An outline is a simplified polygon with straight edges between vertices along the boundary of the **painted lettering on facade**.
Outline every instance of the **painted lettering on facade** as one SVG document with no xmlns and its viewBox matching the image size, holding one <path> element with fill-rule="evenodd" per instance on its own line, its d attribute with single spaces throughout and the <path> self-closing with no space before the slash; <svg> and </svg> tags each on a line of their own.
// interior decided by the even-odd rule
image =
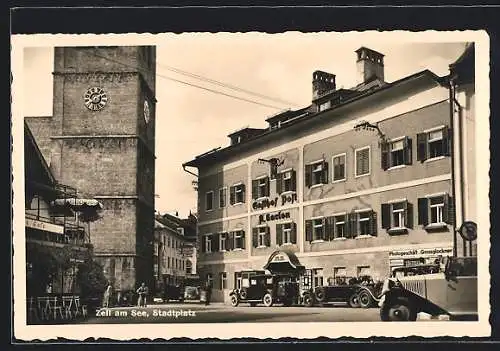
<svg viewBox="0 0 500 351">
<path fill-rule="evenodd" d="M 255 210 L 262 210 L 270 208 L 274 208 L 279 206 L 283 206 L 287 204 L 292 204 L 296 202 L 297 200 L 297 194 L 295 193 L 292 193 L 288 194 L 284 194 L 280 196 L 273 199 L 266 199 L 255 201 L 253 202 L 252 207 Z"/>
<path fill-rule="evenodd" d="M 449 255 L 453 253 L 453 248 L 449 247 L 444 248 L 431 248 L 419 249 L 397 250 L 389 251 L 389 257 L 413 257 L 417 256 L 421 257 L 430 256 Z"/>
<path fill-rule="evenodd" d="M 259 224 L 260 224 L 271 221 L 288 219 L 292 217 L 291 216 L 290 212 L 281 212 L 280 210 L 280 212 L 269 214 L 259 215 Z"/>
</svg>

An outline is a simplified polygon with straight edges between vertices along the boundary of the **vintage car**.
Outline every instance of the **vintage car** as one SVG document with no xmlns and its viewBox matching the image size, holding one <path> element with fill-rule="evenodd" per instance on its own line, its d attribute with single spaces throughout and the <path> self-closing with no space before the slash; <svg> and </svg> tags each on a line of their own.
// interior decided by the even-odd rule
<svg viewBox="0 0 500 351">
<path fill-rule="evenodd" d="M 446 257 L 444 263 L 444 269 L 437 272 L 418 275 L 409 275 L 398 277 L 391 277 L 385 280 L 382 290 L 382 294 L 379 304 L 381 321 L 416 321 L 418 313 L 423 312 L 432 316 L 447 315 L 453 320 L 465 319 L 470 320 L 477 320 L 477 257 L 471 256 L 469 257 Z"/>
<path fill-rule="evenodd" d="M 358 300 L 360 307 L 365 308 L 376 307 L 382 295 L 383 282 L 365 281 L 360 284 L 360 288 L 358 291 Z M 420 265 L 405 266 L 393 268 L 391 273 L 391 277 L 395 278 L 435 273 L 440 271 L 440 264 L 418 264 Z"/>
<path fill-rule="evenodd" d="M 369 277 L 362 277 L 361 279 L 356 277 L 337 277 L 332 283 L 327 286 L 320 286 L 303 292 L 302 296 L 302 300 L 305 306 L 310 307 L 317 305 L 321 306 L 325 304 L 338 303 L 345 303 L 354 308 L 360 307 L 358 293 L 365 279 L 369 279 Z"/>
<path fill-rule="evenodd" d="M 234 308 L 241 303 L 249 303 L 251 307 L 261 303 L 265 306 L 269 307 L 276 303 L 281 303 L 286 306 L 290 306 L 298 301 L 298 284 L 293 276 L 286 274 L 250 274 L 247 279 L 243 279 L 240 287 L 236 287 L 229 293 L 231 304 Z"/>
</svg>

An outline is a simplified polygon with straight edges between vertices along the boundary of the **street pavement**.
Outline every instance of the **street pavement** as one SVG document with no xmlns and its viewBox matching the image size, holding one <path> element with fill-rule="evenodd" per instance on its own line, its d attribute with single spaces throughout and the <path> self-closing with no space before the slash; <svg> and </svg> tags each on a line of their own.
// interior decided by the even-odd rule
<svg viewBox="0 0 500 351">
<path fill-rule="evenodd" d="M 144 307 L 125 307 L 102 309 L 78 323 L 91 324 L 111 323 L 115 324 L 142 323 L 227 323 L 242 322 L 246 323 L 253 322 L 345 322 L 380 321 L 379 308 L 372 308 L 366 309 L 341 306 L 307 307 L 300 306 L 292 307 L 275 306 L 271 307 L 259 306 L 251 307 L 244 304 L 234 307 L 220 303 L 213 303 L 207 306 L 198 304 L 188 303 L 181 304 L 177 303 L 157 304 Z"/>
</svg>

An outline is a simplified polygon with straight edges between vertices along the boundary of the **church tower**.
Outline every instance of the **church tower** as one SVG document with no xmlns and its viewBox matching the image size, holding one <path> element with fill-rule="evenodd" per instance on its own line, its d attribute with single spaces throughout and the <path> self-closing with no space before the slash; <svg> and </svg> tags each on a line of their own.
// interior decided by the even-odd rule
<svg viewBox="0 0 500 351">
<path fill-rule="evenodd" d="M 90 233 L 96 259 L 103 265 L 106 277 L 113 283 L 116 290 L 126 291 L 145 281 L 151 288 L 153 272 L 154 193 L 155 149 L 155 75 L 156 49 L 152 46 L 111 46 L 107 47 L 55 47 L 54 62 L 54 100 L 51 137 L 50 166 L 58 182 L 78 188 L 82 196 L 88 196 L 99 200 L 104 206 L 102 218 L 91 224 Z"/>
</svg>

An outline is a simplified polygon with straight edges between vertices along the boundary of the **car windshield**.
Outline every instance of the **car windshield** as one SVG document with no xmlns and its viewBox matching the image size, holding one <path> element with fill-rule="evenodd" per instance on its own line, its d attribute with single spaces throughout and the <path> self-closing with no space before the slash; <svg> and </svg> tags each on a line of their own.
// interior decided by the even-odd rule
<svg viewBox="0 0 500 351">
<path fill-rule="evenodd" d="M 185 289 L 186 293 L 189 294 L 196 294 L 198 289 L 196 288 L 198 287 L 191 286 L 187 286 Z"/>
</svg>

